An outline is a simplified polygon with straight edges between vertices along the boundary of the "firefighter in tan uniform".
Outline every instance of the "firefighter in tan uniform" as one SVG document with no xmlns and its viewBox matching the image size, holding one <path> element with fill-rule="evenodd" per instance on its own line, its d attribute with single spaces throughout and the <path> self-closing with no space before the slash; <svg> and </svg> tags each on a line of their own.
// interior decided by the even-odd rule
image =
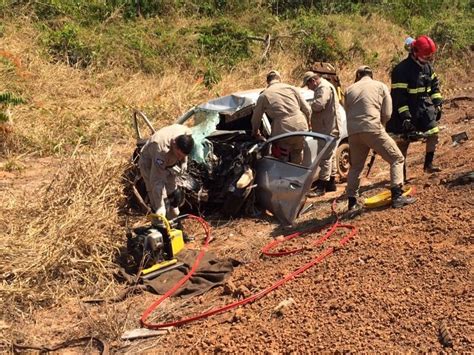
<svg viewBox="0 0 474 355">
<path fill-rule="evenodd" d="M 275 136 L 284 133 L 300 131 L 308 131 L 309 127 L 308 124 L 311 114 L 310 107 L 296 87 L 281 82 L 280 74 L 276 71 L 270 71 L 267 75 L 267 88 L 260 94 L 255 107 L 252 118 L 252 134 L 256 137 L 261 136 L 259 129 L 264 112 L 271 121 L 271 136 Z M 303 157 L 304 139 L 303 135 L 298 137 L 292 137 L 278 142 L 278 146 L 272 148 L 273 154 L 280 159 L 294 163 L 301 164 Z"/>
<path fill-rule="evenodd" d="M 157 214 L 165 215 L 169 218 L 173 218 L 179 215 L 179 205 L 182 199 L 176 185 L 176 175 L 181 171 L 186 169 L 187 158 L 194 146 L 194 141 L 191 135 L 191 131 L 188 127 L 178 124 L 174 124 L 166 127 L 159 130 L 152 135 L 141 150 L 140 157 L 138 165 L 146 186 L 147 191 L 153 211 Z M 170 205 L 168 210 L 164 199 L 167 197 Z"/>
<path fill-rule="evenodd" d="M 339 111 L 339 101 L 337 92 L 334 86 L 328 81 L 316 73 L 309 71 L 304 74 L 303 81 L 303 85 L 314 91 L 314 100 L 311 106 L 312 111 L 311 122 L 312 131 L 318 133 L 329 135 L 338 139 L 341 131 L 342 123 Z M 316 188 L 314 192 L 314 196 L 322 196 L 328 191 L 336 191 L 335 177 L 337 172 L 337 168 L 335 155 L 336 145 L 327 159 L 322 160 L 320 167 L 320 171 L 318 179 L 316 182 Z"/>
<path fill-rule="evenodd" d="M 384 126 L 391 116 L 392 110 L 392 101 L 388 87 L 381 82 L 372 79 L 372 70 L 367 66 L 360 66 L 356 72 L 356 82 L 347 88 L 345 95 L 345 106 L 347 117 L 347 126 L 351 164 L 348 176 L 346 192 L 348 196 L 348 207 L 350 211 L 358 206 L 356 198 L 358 194 L 361 173 L 370 149 L 372 149 L 390 164 L 390 171 L 392 202 L 392 207 L 399 208 L 415 202 L 414 198 L 402 196 L 404 157 L 394 140 L 386 133 Z"/>
</svg>

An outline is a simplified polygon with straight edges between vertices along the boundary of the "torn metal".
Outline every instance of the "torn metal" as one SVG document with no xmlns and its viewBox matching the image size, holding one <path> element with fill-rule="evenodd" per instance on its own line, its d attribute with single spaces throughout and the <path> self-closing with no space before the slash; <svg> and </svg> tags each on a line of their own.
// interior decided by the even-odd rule
<svg viewBox="0 0 474 355">
<path fill-rule="evenodd" d="M 188 158 L 188 170 L 177 178 L 177 184 L 185 193 L 185 205 L 190 211 L 202 214 L 208 214 L 216 211 L 226 216 L 236 216 L 240 214 L 256 215 L 255 203 L 262 209 L 272 212 L 283 225 L 292 224 L 299 214 L 306 200 L 306 196 L 317 173 L 319 163 L 341 139 L 337 142 L 332 137 L 311 132 L 294 132 L 271 137 L 271 123 L 267 117 L 263 117 L 261 130 L 268 139 L 264 142 L 257 140 L 251 136 L 251 119 L 254 107 L 261 89 L 236 93 L 209 101 L 193 108 L 178 119 L 177 123 L 183 124 L 191 128 L 196 147 Z M 305 138 L 304 160 L 301 165 L 284 162 L 270 155 L 271 146 L 281 140 L 296 135 L 301 135 Z M 146 204 L 147 198 L 136 167 L 137 158 L 143 139 L 140 135 L 137 139 L 137 147 L 134 155 L 135 171 L 139 176 L 131 180 Z M 313 98 L 313 91 L 301 88 L 301 94 L 309 103 Z M 147 117 L 141 113 L 133 118 Z M 145 120 L 150 129 L 149 121 Z"/>
</svg>

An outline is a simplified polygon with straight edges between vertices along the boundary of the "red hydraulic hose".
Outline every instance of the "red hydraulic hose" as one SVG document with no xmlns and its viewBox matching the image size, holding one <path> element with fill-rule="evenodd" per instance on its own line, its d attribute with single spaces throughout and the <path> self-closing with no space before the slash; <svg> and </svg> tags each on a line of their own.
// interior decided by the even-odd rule
<svg viewBox="0 0 474 355">
<path fill-rule="evenodd" d="M 210 238 L 210 227 L 202 218 L 192 215 L 188 215 L 188 217 L 199 221 L 205 230 L 206 236 L 201 249 L 190 271 L 172 288 L 149 306 L 142 315 L 140 321 L 142 326 L 151 329 L 156 329 L 173 326 L 177 326 L 181 325 L 227 311 L 233 308 L 256 301 L 323 260 L 326 257 L 335 251 L 334 247 L 327 248 L 315 258 L 279 280 L 275 283 L 263 290 L 246 298 L 221 307 L 217 307 L 203 313 L 176 321 L 158 324 L 147 322 L 148 317 L 162 302 L 170 296 L 190 278 L 197 268 L 199 263 L 207 249 Z M 292 254 L 300 252 L 305 248 L 294 249 L 289 251 L 270 252 L 271 249 L 288 240 L 295 238 L 304 234 L 314 233 L 323 230 L 325 226 L 302 232 L 297 232 L 286 236 L 281 240 L 274 240 L 262 248 L 262 254 L 272 257 Z M 351 238 L 355 235 L 357 231 L 355 227 L 351 225 L 341 224 L 335 210 L 336 202 L 336 198 L 332 204 L 332 211 L 336 218 L 335 222 L 323 236 L 314 242 L 314 245 L 320 245 L 330 237 L 337 229 L 341 228 L 350 230 L 338 243 L 342 246 Z"/>
</svg>

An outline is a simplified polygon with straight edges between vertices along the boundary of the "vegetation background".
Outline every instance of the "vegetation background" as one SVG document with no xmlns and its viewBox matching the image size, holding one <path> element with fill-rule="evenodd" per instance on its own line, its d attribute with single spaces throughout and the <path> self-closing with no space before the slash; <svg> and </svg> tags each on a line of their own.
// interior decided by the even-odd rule
<svg viewBox="0 0 474 355">
<path fill-rule="evenodd" d="M 390 69 L 406 55 L 402 45 L 406 37 L 427 34 L 435 40 L 439 48 L 435 64 L 445 95 L 470 82 L 472 75 L 472 56 L 474 32 L 473 2 L 468 0 L 375 0 L 371 1 L 327 0 L 52 0 L 0 0 L 0 169 L 2 180 L 7 182 L 8 174 L 19 173 L 29 188 L 16 189 L 19 183 L 1 183 L 0 232 L 0 297 L 5 302 L 2 308 L 2 322 L 26 317 L 37 309 L 51 307 L 72 298 L 111 296 L 116 292 L 112 270 L 119 249 L 124 245 L 127 220 L 121 177 L 135 144 L 131 115 L 133 107 L 145 111 L 157 128 L 170 123 L 192 106 L 213 97 L 241 90 L 264 86 L 264 74 L 271 69 L 279 69 L 284 80 L 297 86 L 311 61 L 329 61 L 336 65 L 344 87 L 352 83 L 355 69 L 363 63 L 372 66 L 377 78 L 389 84 Z M 23 332 L 21 328 L 9 327 L 0 340 L 6 343 Z M 33 163 L 44 162 L 39 174 L 29 175 Z"/>
</svg>

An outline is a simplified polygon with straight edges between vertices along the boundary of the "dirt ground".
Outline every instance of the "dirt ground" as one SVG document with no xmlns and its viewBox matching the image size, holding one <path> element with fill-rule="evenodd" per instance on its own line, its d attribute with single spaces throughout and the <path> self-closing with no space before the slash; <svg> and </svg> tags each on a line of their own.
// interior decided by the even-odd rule
<svg viewBox="0 0 474 355">
<path fill-rule="evenodd" d="M 472 174 L 474 167 L 474 137 L 472 100 L 458 100 L 446 103 L 440 142 L 435 161 L 443 170 L 436 174 L 423 174 L 424 144 L 417 142 L 410 147 L 408 163 L 409 184 L 416 187 L 417 203 L 398 210 L 387 208 L 368 210 L 347 222 L 357 227 L 357 235 L 322 261 L 266 296 L 250 304 L 213 317 L 171 329 L 167 334 L 153 338 L 130 341 L 119 340 L 123 331 L 139 327 L 138 320 L 141 314 L 157 296 L 150 293 L 135 294 L 120 302 L 95 305 L 71 300 L 61 307 L 36 312 L 31 319 L 18 319 L 23 333 L 32 335 L 24 343 L 54 344 L 76 336 L 89 335 L 107 339 L 112 351 L 119 353 L 208 353 L 219 352 L 240 353 L 377 352 L 441 351 L 469 353 L 474 351 L 473 222 Z M 264 289 L 316 257 L 328 245 L 336 245 L 338 234 L 321 247 L 312 247 L 299 254 L 275 258 L 263 257 L 259 250 L 276 236 L 321 225 L 330 216 L 330 202 L 344 192 L 344 184 L 340 184 L 337 192 L 311 200 L 317 207 L 302 216 L 293 228 L 281 228 L 271 216 L 228 221 L 210 219 L 214 240 L 208 248 L 220 256 L 232 257 L 243 263 L 234 271 L 229 281 L 248 296 Z M 237 300 L 224 292 L 224 287 L 218 287 L 205 294 L 191 299 L 169 299 L 156 313 L 155 322 L 171 317 L 176 320 Z M 378 158 L 369 179 L 363 179 L 363 196 L 369 196 L 388 186 L 388 165 Z M 310 234 L 292 241 L 286 249 L 308 245 L 319 236 Z M 465 131 L 469 137 L 468 141 L 454 145 L 450 136 Z M 290 304 L 278 312 L 274 310 L 283 300 Z M 342 211 L 347 203 L 344 199 L 337 207 Z M 2 176 L 3 184 L 8 183 L 9 176 Z M 90 352 L 91 348 L 75 349 Z M 198 246 L 201 234 L 196 234 Z"/>
</svg>

